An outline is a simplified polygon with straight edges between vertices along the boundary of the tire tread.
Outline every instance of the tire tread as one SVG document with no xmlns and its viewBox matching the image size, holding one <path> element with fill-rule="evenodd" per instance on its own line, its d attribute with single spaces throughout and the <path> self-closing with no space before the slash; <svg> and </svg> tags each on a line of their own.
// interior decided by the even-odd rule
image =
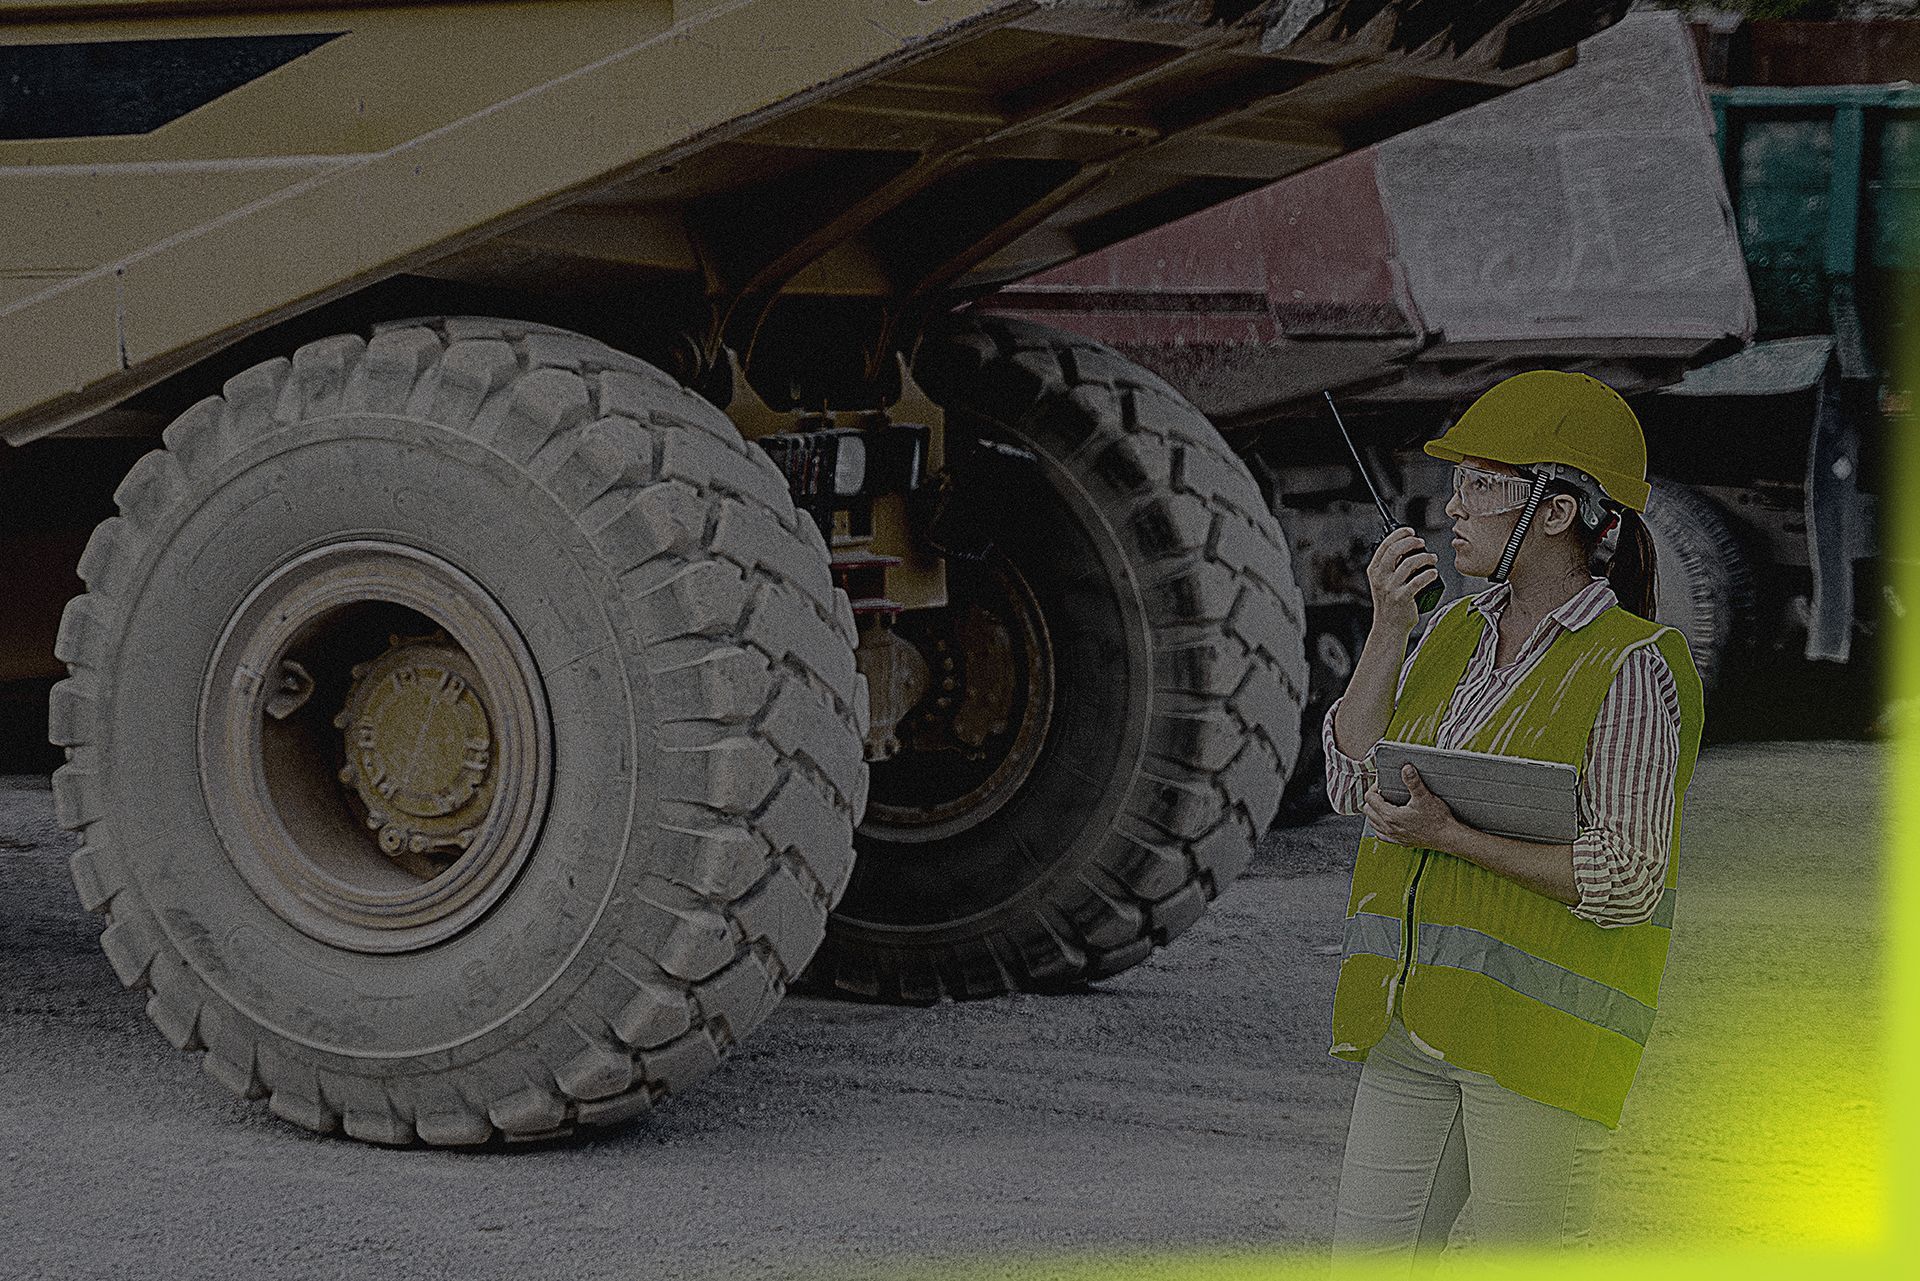
<svg viewBox="0 0 1920 1281">
<path fill-rule="evenodd" d="M 1285 781 L 1300 750 L 1299 709 L 1305 697 L 1304 611 L 1285 539 L 1249 471 L 1207 420 L 1165 382 L 1101 344 L 1023 321 L 959 316 L 923 340 L 914 368 L 918 380 L 943 407 L 993 422 L 1079 477 L 1107 503 L 1145 589 L 1152 652 L 1152 703 L 1145 763 L 1092 867 L 1060 879 L 1047 906 L 946 950 L 874 946 L 844 939 L 831 923 L 819 964 L 826 978 L 848 991 L 907 1002 L 1072 986 L 1126 969 L 1189 927 L 1241 869 L 1277 811 Z"/>
</svg>

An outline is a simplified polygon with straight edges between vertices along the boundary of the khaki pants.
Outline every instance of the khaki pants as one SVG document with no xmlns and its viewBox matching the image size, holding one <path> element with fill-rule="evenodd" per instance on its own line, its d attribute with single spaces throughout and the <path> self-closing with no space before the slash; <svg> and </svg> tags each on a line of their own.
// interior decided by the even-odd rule
<svg viewBox="0 0 1920 1281">
<path fill-rule="evenodd" d="M 1383 1263 L 1397 1259 L 1423 1270 L 1435 1263 L 1464 1207 L 1476 1245 L 1533 1248 L 1583 1245 L 1589 1237 L 1598 1165 L 1611 1131 L 1602 1124 L 1515 1094 L 1486 1075 L 1454 1067 L 1418 1047 L 1396 1016 L 1365 1062 L 1355 1099 L 1339 1185 L 1334 1232 L 1334 1259 Z"/>
</svg>

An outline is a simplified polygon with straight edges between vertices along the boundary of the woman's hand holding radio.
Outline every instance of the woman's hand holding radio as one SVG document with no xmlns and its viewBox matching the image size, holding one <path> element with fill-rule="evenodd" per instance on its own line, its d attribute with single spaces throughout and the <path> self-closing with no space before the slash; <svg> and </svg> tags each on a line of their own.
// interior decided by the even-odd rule
<svg viewBox="0 0 1920 1281">
<path fill-rule="evenodd" d="M 1393 530 L 1380 544 L 1370 561 L 1367 571 L 1374 613 L 1374 628 L 1390 628 L 1402 643 L 1418 621 L 1419 611 L 1416 601 L 1421 590 L 1438 579 L 1437 556 L 1428 550 L 1418 534 L 1409 527 L 1402 526 Z"/>
</svg>

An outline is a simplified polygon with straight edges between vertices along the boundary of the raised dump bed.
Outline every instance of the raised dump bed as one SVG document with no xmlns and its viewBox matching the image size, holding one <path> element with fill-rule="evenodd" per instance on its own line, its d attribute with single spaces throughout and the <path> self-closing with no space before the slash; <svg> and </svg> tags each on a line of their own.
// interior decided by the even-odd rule
<svg viewBox="0 0 1920 1281">
<path fill-rule="evenodd" d="M 1319 813 L 1318 726 L 1356 661 L 1371 609 L 1364 568 L 1378 540 L 1378 517 L 1330 420 L 1322 393 L 1331 391 L 1389 483 L 1397 511 L 1438 550 L 1447 546 L 1446 477 L 1419 449 L 1474 397 L 1507 374 L 1542 366 L 1586 371 L 1629 395 L 1650 391 L 1753 337 L 1756 317 L 1732 207 L 1719 171 L 1714 117 L 1687 28 L 1675 14 L 1637 14 L 1583 43 L 1575 69 L 1004 288 L 978 305 L 997 314 L 1025 315 L 1108 343 L 1165 377 L 1208 414 L 1250 461 L 1288 535 L 1307 610 L 1310 693 L 1303 716 L 1308 767 L 1296 771 L 1288 796 L 1300 814 Z M 1751 587 L 1742 562 L 1725 562 L 1726 523 L 1685 487 L 1663 483 L 1647 515 L 1662 553 L 1662 617 L 1687 633 L 1703 676 L 1711 686 Z M 1443 553 L 1441 571 L 1451 594 L 1481 586 L 1461 579 Z"/>
</svg>

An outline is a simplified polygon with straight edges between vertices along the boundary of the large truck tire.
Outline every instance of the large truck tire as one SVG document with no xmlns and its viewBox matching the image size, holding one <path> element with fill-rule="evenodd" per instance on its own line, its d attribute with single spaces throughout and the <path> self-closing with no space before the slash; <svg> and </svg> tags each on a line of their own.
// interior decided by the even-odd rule
<svg viewBox="0 0 1920 1281">
<path fill-rule="evenodd" d="M 1713 692 L 1728 659 L 1730 648 L 1753 618 L 1755 599 L 1751 566 L 1743 544 L 1713 502 L 1681 482 L 1655 477 L 1644 521 L 1654 539 L 1657 568 L 1654 621 L 1676 628 L 1686 638 L 1705 691 Z"/>
<path fill-rule="evenodd" d="M 1205 418 L 1162 381 L 1101 345 L 1021 322 L 961 319 L 925 338 L 914 374 L 945 413 L 950 458 L 972 439 L 991 442 L 970 472 L 960 464 L 954 525 L 975 532 L 967 547 L 949 546 L 949 630 L 937 619 L 899 623 L 951 678 L 961 708 L 977 696 L 973 680 L 1010 672 L 1019 688 L 1004 701 L 1006 723 L 978 752 L 913 749 L 916 733 L 942 743 L 937 710 L 907 724 L 900 756 L 873 765 L 873 799 L 856 839 L 855 877 L 832 919 L 816 970 L 840 989 L 886 1000 L 918 1002 L 1073 986 L 1126 969 L 1187 928 L 1244 867 L 1273 817 L 1297 753 L 1305 681 L 1302 605 L 1285 542 L 1253 479 Z M 1000 658 L 984 672 L 965 655 L 981 634 L 1000 635 Z"/>
<path fill-rule="evenodd" d="M 71 673 L 51 697 L 51 736 L 69 756 L 54 778 L 59 819 L 84 837 L 72 867 L 81 899 L 107 921 L 101 944 L 123 984 L 147 991 L 151 1020 L 221 1083 L 299 1125 L 382 1143 L 470 1144 L 550 1135 L 629 1117 L 700 1079 L 763 1018 L 812 955 L 851 866 L 851 832 L 864 800 L 864 687 L 853 666 L 851 611 L 831 586 L 824 545 L 772 466 L 719 412 L 648 365 L 563 330 L 454 318 L 329 338 L 244 372 L 182 416 L 128 475 L 79 565 L 88 590 L 65 611 L 57 649 Z"/>
</svg>

